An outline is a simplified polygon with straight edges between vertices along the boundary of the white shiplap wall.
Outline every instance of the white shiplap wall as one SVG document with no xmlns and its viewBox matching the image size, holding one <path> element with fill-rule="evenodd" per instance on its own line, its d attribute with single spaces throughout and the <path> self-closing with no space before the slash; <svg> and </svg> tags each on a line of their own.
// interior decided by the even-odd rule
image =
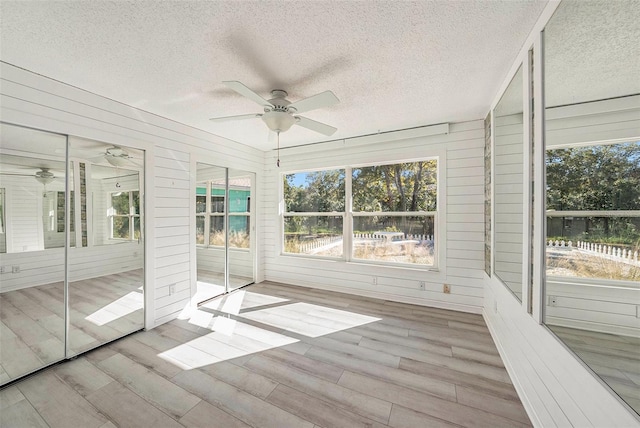
<svg viewBox="0 0 640 428">
<path fill-rule="evenodd" d="M 264 196 L 262 208 L 265 213 L 265 223 L 261 237 L 265 250 L 265 278 L 270 280 L 414 303 L 455 309 L 479 313 L 482 309 L 484 240 L 483 231 L 484 129 L 482 121 L 451 124 L 448 134 L 398 139 L 402 132 L 385 134 L 388 140 L 369 144 L 361 144 L 360 140 L 347 140 L 281 150 L 281 168 L 277 169 L 274 153 L 266 160 L 264 178 Z M 281 174 L 296 171 L 413 160 L 439 156 L 439 173 L 440 209 L 438 215 L 440 251 L 442 255 L 438 272 L 367 264 L 285 255 L 281 255 L 281 233 L 280 200 Z M 444 294 L 442 290 L 445 283 L 451 285 L 451 294 Z M 420 290 L 419 281 L 426 281 L 426 290 Z M 377 285 L 373 285 L 373 276 L 377 276 Z"/>
<path fill-rule="evenodd" d="M 145 324 L 147 329 L 176 316 L 189 303 L 189 298 L 195 289 L 195 240 L 191 214 L 195 208 L 190 189 L 192 158 L 216 165 L 255 172 L 258 184 L 262 176 L 264 156 L 262 152 L 197 129 L 145 112 L 25 70 L 0 62 L 0 120 L 11 123 L 145 150 L 146 232 L 146 251 L 145 269 L 146 291 L 145 300 L 147 307 Z M 168 295 L 170 284 L 176 284 L 176 293 Z"/>
</svg>

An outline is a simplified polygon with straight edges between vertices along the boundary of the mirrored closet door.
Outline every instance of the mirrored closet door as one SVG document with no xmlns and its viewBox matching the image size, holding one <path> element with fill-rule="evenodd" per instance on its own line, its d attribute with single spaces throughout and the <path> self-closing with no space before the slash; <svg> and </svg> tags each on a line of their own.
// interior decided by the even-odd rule
<svg viewBox="0 0 640 428">
<path fill-rule="evenodd" d="M 197 278 L 197 289 L 196 302 L 202 302 L 227 292 L 254 282 L 254 219 L 252 215 L 252 196 L 255 179 L 255 174 L 250 172 L 230 169 L 197 162 L 195 227 L 196 228 Z"/>
<path fill-rule="evenodd" d="M 6 124 L 0 125 L 0 386 L 46 366 L 143 328 L 144 253 L 143 228 L 143 196 L 144 156 L 142 151 Z"/>
</svg>

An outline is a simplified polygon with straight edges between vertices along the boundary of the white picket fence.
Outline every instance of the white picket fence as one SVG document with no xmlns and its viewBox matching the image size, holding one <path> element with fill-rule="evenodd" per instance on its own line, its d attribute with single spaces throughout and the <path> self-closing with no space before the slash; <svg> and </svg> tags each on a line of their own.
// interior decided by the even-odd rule
<svg viewBox="0 0 640 428">
<path fill-rule="evenodd" d="M 353 235 L 354 239 L 376 240 L 381 241 L 389 240 L 392 241 L 398 241 L 413 240 L 423 242 L 429 242 L 433 243 L 434 239 L 433 235 L 404 234 L 400 232 L 395 233 L 385 232 L 380 233 L 372 233 L 368 234 L 360 233 L 354 233 Z"/>
<path fill-rule="evenodd" d="M 636 265 L 640 265 L 638 251 L 632 251 L 627 249 L 601 244 L 590 243 L 579 240 L 574 248 L 572 241 L 565 241 L 551 240 L 547 242 L 547 248 L 559 248 L 574 249 L 607 258 L 613 260 Z"/>
<path fill-rule="evenodd" d="M 332 236 L 326 237 L 316 238 L 308 242 L 300 243 L 299 248 L 299 252 L 303 254 L 307 254 L 314 253 L 323 248 L 332 246 L 337 243 L 342 241 L 342 236 Z"/>
</svg>

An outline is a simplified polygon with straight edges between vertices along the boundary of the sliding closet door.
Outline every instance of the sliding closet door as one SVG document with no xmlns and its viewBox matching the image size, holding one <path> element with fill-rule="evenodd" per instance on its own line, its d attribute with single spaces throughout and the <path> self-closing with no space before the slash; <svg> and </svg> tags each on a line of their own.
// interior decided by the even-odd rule
<svg viewBox="0 0 640 428">
<path fill-rule="evenodd" d="M 68 238 L 68 334 L 67 356 L 74 355 L 143 328 L 144 324 L 143 302 L 144 282 L 143 266 L 144 254 L 143 224 L 144 174 L 144 151 L 93 141 L 70 137 L 68 170 L 69 182 L 67 197 L 69 202 L 67 222 Z"/>
<path fill-rule="evenodd" d="M 65 172 L 66 136 L 59 135 L 0 123 L 0 265 L 2 269 L 0 276 L 0 385 L 22 376 L 64 358 L 65 354 L 65 311 L 64 272 L 65 220 Z"/>
<path fill-rule="evenodd" d="M 197 294 L 194 300 L 201 302 L 237 288 L 254 282 L 254 261 L 255 257 L 254 220 L 252 214 L 254 201 L 252 197 L 256 174 L 250 172 L 230 169 L 197 162 L 196 189 L 196 210 L 195 214 L 197 267 Z"/>
</svg>

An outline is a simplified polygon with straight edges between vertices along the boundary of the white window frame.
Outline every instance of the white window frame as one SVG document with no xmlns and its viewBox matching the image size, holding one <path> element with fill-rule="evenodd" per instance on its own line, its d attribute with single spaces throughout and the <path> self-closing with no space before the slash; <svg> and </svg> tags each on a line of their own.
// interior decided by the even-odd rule
<svg viewBox="0 0 640 428">
<path fill-rule="evenodd" d="M 444 183 L 441 173 L 441 165 L 444 161 L 444 156 L 436 155 L 422 158 L 389 162 L 382 162 L 343 166 L 330 167 L 319 169 L 311 168 L 285 172 L 280 174 L 280 199 L 282 208 L 280 218 L 280 256 L 297 257 L 318 260 L 338 260 L 350 263 L 412 269 L 430 271 L 437 271 L 439 267 L 439 261 L 442 256 L 441 251 L 438 215 L 444 203 L 441 190 Z M 371 212 L 353 211 L 352 201 L 352 176 L 354 168 L 362 168 L 385 165 L 393 165 L 401 163 L 409 163 L 436 160 L 436 211 L 411 211 L 405 212 L 389 211 Z M 433 217 L 434 264 L 426 265 L 353 258 L 353 221 L 355 217 L 366 217 L 369 216 L 408 217 Z M 337 170 L 344 170 L 345 176 L 345 212 L 287 212 L 284 200 L 284 180 L 287 175 L 323 171 L 334 171 Z M 315 216 L 336 217 L 342 217 L 343 227 L 343 253 L 341 257 L 320 256 L 311 254 L 291 253 L 285 252 L 284 225 L 285 217 L 313 217 Z"/>
<path fill-rule="evenodd" d="M 119 241 L 136 241 L 140 239 L 135 238 L 135 234 L 134 219 L 136 218 L 140 219 L 140 213 L 134 213 L 133 196 L 133 192 L 140 192 L 137 190 L 109 192 L 109 204 L 110 208 L 108 217 L 109 225 L 109 239 Z M 115 217 L 127 217 L 129 221 L 129 238 L 124 238 L 114 237 L 113 221 Z M 117 193 L 127 193 L 129 198 L 129 210 L 128 214 L 115 214 L 115 211 L 113 207 L 113 196 Z M 141 203 L 140 198 L 138 203 Z"/>
</svg>

